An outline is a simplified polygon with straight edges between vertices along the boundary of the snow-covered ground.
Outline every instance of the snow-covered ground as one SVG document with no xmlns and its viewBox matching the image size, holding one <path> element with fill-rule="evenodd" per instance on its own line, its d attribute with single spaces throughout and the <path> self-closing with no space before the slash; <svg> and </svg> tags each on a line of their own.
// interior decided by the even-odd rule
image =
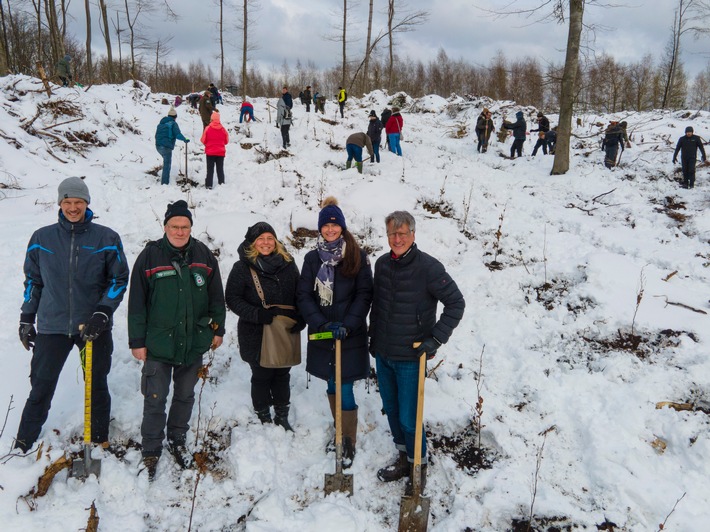
<svg viewBox="0 0 710 532">
<path fill-rule="evenodd" d="M 710 132 L 710 114 L 683 111 L 639 113 L 626 117 L 633 142 L 614 171 L 604 169 L 598 135 L 609 116 L 580 116 L 568 174 L 551 177 L 552 155 L 506 160 L 511 141 L 493 141 L 487 154 L 476 154 L 473 127 L 484 103 L 493 110 L 497 128 L 504 108 L 510 118 L 519 109 L 510 102 L 468 102 L 430 96 L 404 105 L 404 157 L 382 152 L 382 163 L 344 171 L 346 136 L 367 127 L 367 113 L 384 109 L 389 97 L 379 91 L 348 102 L 345 120 L 336 119 L 334 103 L 328 102 L 326 120 L 296 103 L 289 156 L 263 161 L 280 150 L 280 136 L 262 98 L 253 102 L 259 122 L 239 127 L 237 101 L 228 97 L 220 111 L 231 136 L 225 163 L 226 185 L 205 190 L 200 118 L 184 104 L 178 108 L 178 124 L 189 139 L 188 177 L 200 186 L 175 184 L 186 160 L 181 142 L 174 152 L 172 184 L 163 187 L 151 172 L 161 164 L 153 142 L 155 127 L 168 108 L 146 86 L 94 86 L 88 91 L 58 87 L 49 101 L 35 78 L 0 77 L 0 255 L 5 280 L 0 286 L 2 411 L 13 401 L 0 440 L 0 456 L 9 453 L 28 390 L 29 356 L 17 339 L 26 243 L 34 230 L 57 220 L 56 186 L 67 175 L 86 178 L 98 222 L 119 231 L 131 265 L 147 240 L 161 237 L 165 205 L 183 197 L 194 208 L 194 235 L 218 251 L 223 278 L 228 275 L 247 227 L 260 219 L 269 221 L 300 263 L 314 240 L 297 249 L 290 240 L 291 230 L 316 228 L 319 201 L 326 195 L 338 196 L 350 228 L 376 257 L 387 250 L 383 216 L 394 210 L 410 210 L 417 219 L 416 239 L 421 249 L 441 259 L 464 293 L 468 307 L 461 325 L 430 365 L 425 410 L 431 453 L 428 488 L 431 501 L 430 531 L 504 531 L 533 514 L 536 530 L 659 530 L 702 531 L 710 524 L 710 425 L 710 324 L 710 188 L 708 167 L 699 168 L 695 190 L 680 190 L 671 160 L 673 146 L 688 124 L 706 139 Z M 360 416 L 353 496 L 323 494 L 324 474 L 334 472 L 334 457 L 323 452 L 331 423 L 323 381 L 308 378 L 303 365 L 292 369 L 292 433 L 258 423 L 250 407 L 248 366 L 238 356 L 235 315 L 228 314 L 226 343 L 215 352 L 211 377 L 202 390 L 199 443 L 207 426 L 217 462 L 199 481 L 194 502 L 196 471 L 179 471 L 165 452 L 152 485 L 140 471 L 140 452 L 129 442 L 140 441 L 142 398 L 139 391 L 140 365 L 128 352 L 124 302 L 117 312 L 110 383 L 113 399 L 111 441 L 128 447 L 124 457 L 102 452 L 102 476 L 82 482 L 59 473 L 45 497 L 27 497 L 45 468 L 65 452 L 80 449 L 83 391 L 78 355 L 67 362 L 42 437 L 41 455 L 5 456 L 0 463 L 0 521 L 4 530 L 74 531 L 85 527 L 94 500 L 103 531 L 187 530 L 191 514 L 193 531 L 382 531 L 396 529 L 403 483 L 382 484 L 374 474 L 396 455 L 374 382 L 355 385 Z M 481 470 L 458 467 L 462 455 L 473 455 L 471 433 L 479 385 L 482 399 L 482 447 L 492 466 Z M 692 410 L 656 409 L 658 401 L 692 402 Z M 30 127 L 50 134 L 31 135 L 20 126 L 35 117 L 39 105 L 46 106 Z M 624 348 L 633 329 L 639 347 Z M 469 131 L 462 139 L 450 135 L 465 124 Z M 196 406 L 189 440 L 195 444 Z M 76 115 L 57 114 L 70 103 Z M 535 110 L 525 109 L 530 129 Z M 531 153 L 534 133 L 523 150 Z M 61 137 L 73 148 L 59 148 Z"/>
</svg>

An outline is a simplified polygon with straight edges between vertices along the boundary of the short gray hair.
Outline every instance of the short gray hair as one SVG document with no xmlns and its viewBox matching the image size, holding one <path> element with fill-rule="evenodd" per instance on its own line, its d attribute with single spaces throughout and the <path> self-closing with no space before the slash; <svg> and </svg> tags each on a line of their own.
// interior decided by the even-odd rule
<svg viewBox="0 0 710 532">
<path fill-rule="evenodd" d="M 406 224 L 411 231 L 415 231 L 415 227 L 416 223 L 414 218 L 409 212 L 405 211 L 394 211 L 388 215 L 385 219 L 385 224 L 389 225 L 391 221 L 394 225 L 394 229 L 397 229 Z"/>
</svg>

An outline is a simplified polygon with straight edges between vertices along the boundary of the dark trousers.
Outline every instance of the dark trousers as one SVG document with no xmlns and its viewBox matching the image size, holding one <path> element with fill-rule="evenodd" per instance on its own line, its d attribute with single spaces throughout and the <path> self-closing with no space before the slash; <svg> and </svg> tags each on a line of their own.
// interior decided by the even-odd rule
<svg viewBox="0 0 710 532">
<path fill-rule="evenodd" d="M 344 102 L 339 102 L 339 106 L 341 117 L 342 118 L 344 118 L 344 110 L 345 102 L 343 101 Z"/>
<path fill-rule="evenodd" d="M 542 147 L 543 153 L 543 154 L 547 155 L 547 142 L 543 139 L 538 139 L 534 147 L 532 154 L 532 156 L 535 156 L 539 148 Z"/>
<path fill-rule="evenodd" d="M 284 406 L 289 404 L 290 400 L 290 368 L 263 368 L 257 363 L 250 364 L 252 373 L 251 384 L 251 391 L 252 403 L 255 411 L 268 409 L 271 405 L 278 406 Z"/>
<path fill-rule="evenodd" d="M 380 142 L 372 142 L 373 150 L 373 154 L 370 158 L 370 162 L 373 163 L 375 162 L 380 163 L 380 152 L 379 150 L 380 146 Z"/>
<path fill-rule="evenodd" d="M 224 162 L 224 156 L 216 156 L 206 155 L 207 171 L 206 180 L 205 184 L 207 188 L 213 188 L 213 178 L 215 166 L 216 165 L 217 174 L 218 178 L 218 182 L 220 185 L 225 183 L 225 179 L 223 166 Z"/>
<path fill-rule="evenodd" d="M 683 175 L 683 182 L 686 187 L 694 187 L 695 179 L 696 159 L 688 159 L 681 157 L 681 163 Z"/>
<path fill-rule="evenodd" d="M 306 112 L 310 112 L 310 103 L 308 100 L 305 104 L 306 108 Z"/>
<path fill-rule="evenodd" d="M 36 441 L 47 418 L 60 374 L 69 354 L 75 345 L 81 349 L 85 346 L 79 335 L 73 336 L 38 334 L 33 351 L 30 374 L 31 390 L 23 411 L 16 439 L 18 448 L 28 451 Z M 93 342 L 92 371 L 92 394 L 91 438 L 93 442 L 100 443 L 108 441 L 111 401 L 107 380 L 111 365 L 113 346 L 111 330 L 106 330 Z"/>
<path fill-rule="evenodd" d="M 511 158 L 515 157 L 515 153 L 517 152 L 517 156 L 520 157 L 522 156 L 522 148 L 525 141 L 525 139 L 514 139 L 513 143 L 511 147 L 510 154 Z"/>
<path fill-rule="evenodd" d="M 195 386 L 198 380 L 198 371 L 202 365 L 202 356 L 197 361 L 188 366 L 170 364 L 149 359 L 145 361 L 142 369 L 141 386 L 141 391 L 144 397 L 143 417 L 141 426 L 142 446 L 142 456 L 161 456 L 167 421 L 167 436 L 169 443 L 184 444 L 195 399 Z M 171 377 L 173 384 L 173 396 L 168 416 L 166 420 L 166 403 L 170 388 Z"/>
<path fill-rule="evenodd" d="M 479 132 L 478 137 L 477 152 L 481 152 L 481 149 L 484 153 L 487 151 L 489 136 L 490 138 L 490 133 L 486 134 L 485 132 Z"/>
<path fill-rule="evenodd" d="M 282 125 L 281 126 L 281 132 L 283 144 L 283 149 L 287 148 L 290 144 L 290 137 L 289 132 L 290 128 L 290 124 L 284 124 Z"/>
<path fill-rule="evenodd" d="M 605 158 L 604 163 L 607 168 L 611 168 L 616 166 L 617 156 L 619 146 L 617 142 L 606 146 L 605 151 Z"/>
</svg>

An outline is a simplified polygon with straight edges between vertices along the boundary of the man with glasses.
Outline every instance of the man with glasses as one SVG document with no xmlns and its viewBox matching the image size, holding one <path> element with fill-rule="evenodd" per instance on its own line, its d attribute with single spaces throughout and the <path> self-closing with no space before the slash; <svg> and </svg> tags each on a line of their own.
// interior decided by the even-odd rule
<svg viewBox="0 0 710 532">
<path fill-rule="evenodd" d="M 465 306 L 464 298 L 456 284 L 439 261 L 418 249 L 415 243 L 415 220 L 407 211 L 395 211 L 385 218 L 390 252 L 380 257 L 375 263 L 373 300 L 370 318 L 370 353 L 375 357 L 379 388 L 388 421 L 399 456 L 392 464 L 379 470 L 377 475 L 380 480 L 388 482 L 411 476 L 414 448 L 418 386 L 419 357 L 425 355 L 431 360 L 442 344 L 447 342 L 462 318 Z M 422 490 L 426 479 L 426 439 L 422 430 Z M 437 302 L 443 303 L 443 312 L 437 320 Z M 411 481 L 407 487 L 411 495 Z"/>
<path fill-rule="evenodd" d="M 170 452 L 180 467 L 185 468 L 191 465 L 191 457 L 186 448 L 186 436 L 195 399 L 194 391 L 204 353 L 221 345 L 223 340 L 226 309 L 218 262 L 205 244 L 191 237 L 192 215 L 185 201 L 181 200 L 168 205 L 164 221 L 164 235 L 162 239 L 148 243 L 136 260 L 131 278 L 128 309 L 129 346 L 134 357 L 143 362 L 141 388 L 144 399 L 143 421 L 141 426 L 143 462 L 150 480 L 154 479 L 158 461 L 161 455 L 167 420 L 167 438 Z M 173 398 L 166 421 L 166 404 L 172 378 Z"/>
</svg>

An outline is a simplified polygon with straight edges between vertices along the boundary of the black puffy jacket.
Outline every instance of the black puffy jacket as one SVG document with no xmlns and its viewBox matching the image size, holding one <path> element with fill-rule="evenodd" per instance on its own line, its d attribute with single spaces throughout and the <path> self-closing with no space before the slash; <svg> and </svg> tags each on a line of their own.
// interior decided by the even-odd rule
<svg viewBox="0 0 710 532">
<path fill-rule="evenodd" d="M 380 257 L 375 263 L 373 304 L 370 319 L 370 352 L 396 360 L 416 360 L 417 356 L 413 344 L 433 335 L 441 344 L 446 343 L 463 316 L 465 305 L 464 297 L 451 277 L 439 261 L 419 250 L 415 243 L 409 251 L 399 258 L 394 258 L 388 253 Z M 437 305 L 440 301 L 445 308 L 437 321 Z"/>
<path fill-rule="evenodd" d="M 367 377 L 369 370 L 369 363 L 366 320 L 372 300 L 373 286 L 371 266 L 365 252 L 361 251 L 361 268 L 356 277 L 350 278 L 342 276 L 340 265 L 336 266 L 333 293 L 333 301 L 331 306 L 321 306 L 315 288 L 315 279 L 322 263 L 316 249 L 306 254 L 298 286 L 298 307 L 309 328 L 309 333 L 317 332 L 321 326 L 328 322 L 341 322 L 350 332 L 342 344 L 342 377 L 344 382 L 350 382 Z M 314 340 L 308 342 L 306 370 L 314 376 L 327 380 L 334 376 L 334 340 Z"/>
<path fill-rule="evenodd" d="M 237 328 L 239 346 L 241 358 L 248 363 L 258 363 L 260 356 L 263 328 L 265 322 L 262 304 L 258 294 L 250 271 L 250 267 L 256 270 L 267 304 L 271 305 L 275 304 L 296 306 L 296 291 L 299 275 L 298 269 L 294 261 L 285 262 L 280 270 L 272 274 L 267 274 L 255 264 L 247 259 L 244 253 L 246 243 L 242 243 L 238 250 L 240 258 L 233 266 L 228 278 L 225 293 L 225 298 L 228 308 L 239 316 Z M 297 320 L 299 319 L 298 311 L 273 310 Z"/>
</svg>

